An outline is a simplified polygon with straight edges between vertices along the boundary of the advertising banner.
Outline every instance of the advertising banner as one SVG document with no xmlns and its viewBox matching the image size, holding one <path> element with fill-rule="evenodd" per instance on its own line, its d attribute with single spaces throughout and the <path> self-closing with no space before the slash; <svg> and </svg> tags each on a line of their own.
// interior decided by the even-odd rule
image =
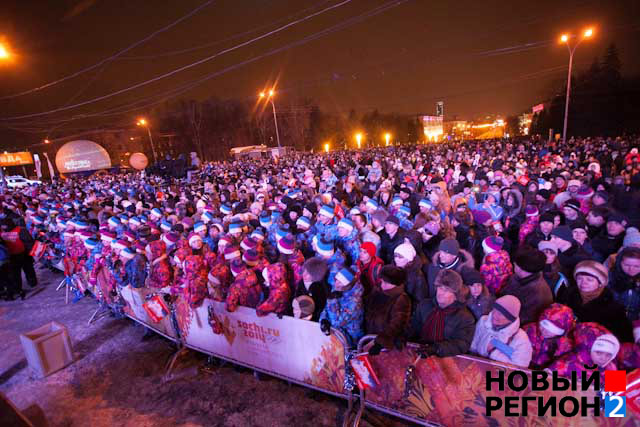
<svg viewBox="0 0 640 427">
<path fill-rule="evenodd" d="M 33 160 L 32 156 L 30 152 L 15 152 L 13 153 L 0 153 L 0 166 L 17 166 L 24 165 L 33 164 Z"/>
<path fill-rule="evenodd" d="M 344 372 L 344 347 L 334 335 L 327 336 L 322 333 L 318 323 L 285 316 L 280 319 L 274 313 L 264 317 L 257 317 L 254 309 L 242 307 L 231 313 L 226 311 L 225 304 L 211 300 L 205 300 L 204 304 L 196 310 L 191 310 L 187 319 L 179 319 L 185 344 L 191 348 L 228 359 L 302 383 L 308 384 L 332 393 L 341 394 L 343 390 Z"/>
<path fill-rule="evenodd" d="M 120 292 L 127 305 L 124 310 L 127 315 L 137 321 L 144 324 L 148 327 L 169 338 L 175 340 L 177 336 L 172 324 L 171 315 L 164 316 L 159 322 L 155 322 L 145 309 L 143 304 L 147 301 L 147 297 L 151 297 L 155 295 L 157 291 L 149 288 L 134 288 L 127 286 L 122 288 Z"/>
</svg>

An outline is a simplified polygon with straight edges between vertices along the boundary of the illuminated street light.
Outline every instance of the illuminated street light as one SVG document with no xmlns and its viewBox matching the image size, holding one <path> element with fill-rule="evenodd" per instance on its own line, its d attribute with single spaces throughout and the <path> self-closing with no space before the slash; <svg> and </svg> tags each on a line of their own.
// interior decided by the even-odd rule
<svg viewBox="0 0 640 427">
<path fill-rule="evenodd" d="M 277 121 L 277 117 L 275 104 L 273 99 L 275 94 L 275 91 L 271 88 L 268 92 L 268 97 L 267 97 L 271 104 L 272 105 L 274 121 L 277 139 L 279 149 L 281 146 Z M 264 91 L 263 91 L 259 93 L 259 97 L 262 99 L 266 97 L 267 96 Z"/>
<path fill-rule="evenodd" d="M 389 146 L 390 142 L 390 137 L 391 137 L 390 133 L 385 133 L 386 146 Z"/>
<path fill-rule="evenodd" d="M 329 153 L 327 152 L 329 152 L 330 145 L 329 143 L 325 143 L 324 146 L 325 152 Z"/>
<path fill-rule="evenodd" d="M 581 42 L 592 37 L 594 33 L 594 28 L 588 28 L 582 33 L 582 37 L 578 38 L 578 40 L 572 47 L 569 41 L 573 36 L 567 34 L 563 34 L 560 39 L 562 43 L 565 43 L 569 52 L 569 62 L 566 93 L 564 118 L 563 129 L 563 143 L 566 143 L 566 139 L 568 119 L 568 114 L 570 98 L 571 80 L 574 53 Z"/>
<path fill-rule="evenodd" d="M 147 129 L 150 142 L 154 159 L 154 163 L 157 163 L 157 160 L 156 153 L 149 124 L 145 118 L 139 118 L 137 121 L 137 126 L 143 126 Z M 130 139 L 133 140 L 133 138 Z"/>
<path fill-rule="evenodd" d="M 48 139 L 44 139 L 44 141 L 42 141 L 46 144 L 49 144 L 50 142 L 50 140 Z"/>
<path fill-rule="evenodd" d="M 360 133 L 356 133 L 355 137 L 357 142 L 357 146 L 359 150 L 361 148 L 361 144 L 362 134 Z"/>
<path fill-rule="evenodd" d="M 4 43 L 0 43 L 0 60 L 9 60 L 11 57 L 11 55 L 7 47 Z"/>
</svg>

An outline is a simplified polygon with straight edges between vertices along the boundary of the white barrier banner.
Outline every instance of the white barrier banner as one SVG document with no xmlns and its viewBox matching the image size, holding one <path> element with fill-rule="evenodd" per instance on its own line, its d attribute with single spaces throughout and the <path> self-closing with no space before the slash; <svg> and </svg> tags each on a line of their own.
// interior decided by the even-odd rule
<svg viewBox="0 0 640 427">
<path fill-rule="evenodd" d="M 190 312 L 189 319 L 180 319 L 182 337 L 187 346 L 208 353 L 247 364 L 262 370 L 272 372 L 299 382 L 307 383 L 334 393 L 342 393 L 344 374 L 344 347 L 334 335 L 326 336 L 321 332 L 318 323 L 285 316 L 281 319 L 273 314 L 263 317 L 257 317 L 254 309 L 240 307 L 232 313 L 226 311 L 225 304 L 211 300 L 205 300 L 202 306 Z M 209 307 L 212 307 L 212 325 L 209 321 Z"/>
<path fill-rule="evenodd" d="M 129 286 L 121 288 L 120 293 L 127 305 L 125 308 L 125 313 L 129 316 L 162 334 L 172 339 L 176 339 L 176 334 L 172 324 L 171 315 L 167 315 L 159 322 L 154 322 L 153 320 L 146 311 L 143 306 L 146 296 L 158 291 L 147 288 L 133 288 Z"/>
</svg>

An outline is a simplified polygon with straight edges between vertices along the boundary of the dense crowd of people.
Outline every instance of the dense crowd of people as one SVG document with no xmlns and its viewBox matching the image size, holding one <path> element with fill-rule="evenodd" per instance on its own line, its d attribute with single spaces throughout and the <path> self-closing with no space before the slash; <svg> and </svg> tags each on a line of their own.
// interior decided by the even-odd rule
<svg viewBox="0 0 640 427">
<path fill-rule="evenodd" d="M 519 366 L 553 370 L 563 375 L 596 364 L 599 370 L 640 368 L 640 231 L 640 157 L 637 138 L 571 139 L 565 143 L 529 140 L 472 141 L 317 154 L 300 153 L 269 160 L 204 163 L 185 180 L 166 174 L 134 174 L 68 179 L 13 192 L 4 190 L 2 236 L 8 298 L 21 293 L 21 270 L 31 286 L 36 284 L 31 248 L 34 241 L 46 242 L 50 251 L 64 252 L 65 275 L 71 276 L 82 271 L 108 304 L 118 307 L 118 289 L 126 286 L 154 288 L 161 293 L 183 296 L 194 309 L 208 297 L 226 304 L 228 312 L 243 306 L 256 309 L 256 315 L 289 315 L 317 322 L 324 333 L 339 329 L 353 347 L 365 333 L 378 336 L 367 351 L 374 356 L 386 349 L 402 348 L 408 341 L 419 343 L 421 355 L 443 357 L 469 353 Z M 78 282 L 78 299 L 86 291 Z"/>
</svg>

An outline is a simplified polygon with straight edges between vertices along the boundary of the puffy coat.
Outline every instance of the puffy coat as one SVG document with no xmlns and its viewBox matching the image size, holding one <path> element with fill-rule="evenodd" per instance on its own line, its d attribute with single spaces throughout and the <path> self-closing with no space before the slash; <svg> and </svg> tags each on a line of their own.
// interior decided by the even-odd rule
<svg viewBox="0 0 640 427">
<path fill-rule="evenodd" d="M 413 303 L 413 307 L 415 307 L 425 299 L 429 297 L 429 288 L 425 277 L 422 270 L 423 262 L 417 255 L 411 262 L 406 265 L 404 269 L 407 275 L 405 287 L 405 291 L 412 299 Z"/>
<path fill-rule="evenodd" d="M 218 279 L 220 283 L 216 284 L 208 280 L 208 291 L 211 298 L 217 301 L 221 302 L 226 300 L 228 289 L 232 281 L 232 274 L 229 267 L 224 263 L 223 258 L 219 258 L 209 273 L 209 275 Z"/>
<path fill-rule="evenodd" d="M 403 346 L 406 339 L 406 334 L 410 323 L 411 309 L 411 300 L 404 290 L 404 286 L 397 286 L 392 289 L 384 291 L 381 289 L 374 289 L 365 301 L 365 329 L 367 334 L 377 334 L 376 342 L 387 349 L 391 349 Z"/>
<path fill-rule="evenodd" d="M 513 267 L 508 253 L 504 250 L 500 250 L 489 254 L 485 256 L 482 264 L 479 270 L 483 275 L 485 279 L 485 284 L 490 292 L 494 295 L 498 294 L 507 283 L 509 278 L 513 273 Z"/>
<path fill-rule="evenodd" d="M 553 296 L 550 289 L 541 273 L 535 273 L 521 280 L 514 274 L 500 293 L 499 296 L 508 295 L 515 295 L 520 301 L 521 305 L 520 318 L 523 324 L 537 321 L 543 311 L 553 303 Z"/>
<path fill-rule="evenodd" d="M 416 339 L 421 343 L 426 343 L 433 344 L 437 356 L 442 357 L 447 357 L 467 353 L 469 350 L 474 334 L 475 326 L 475 320 L 472 313 L 467 309 L 465 305 L 457 301 L 453 303 L 451 307 L 453 311 L 445 315 L 444 322 L 444 340 L 437 342 L 428 342 L 423 334 L 426 321 L 431 313 L 437 308 L 437 302 L 433 299 L 426 299 L 419 304 L 413 317 L 410 336 Z"/>
<path fill-rule="evenodd" d="M 466 306 L 472 313 L 476 321 L 483 316 L 489 314 L 493 306 L 495 300 L 495 296 L 490 293 L 484 285 L 481 294 L 477 297 L 473 297 L 470 292 L 467 297 Z"/>
<path fill-rule="evenodd" d="M 461 249 L 457 260 L 453 263 L 447 266 L 445 266 L 439 263 L 439 251 L 434 254 L 431 264 L 425 264 L 422 268 L 424 274 L 427 279 L 429 290 L 428 298 L 435 298 L 435 279 L 439 271 L 443 269 L 450 269 L 459 273 L 461 273 L 464 268 L 474 268 L 474 260 L 472 255 L 468 252 Z"/>
<path fill-rule="evenodd" d="M 363 324 L 364 317 L 363 302 L 363 287 L 357 280 L 349 290 L 341 292 L 336 297 L 335 293 L 330 293 L 327 298 L 325 308 L 320 316 L 320 320 L 326 319 L 330 322 L 332 327 L 339 330 L 344 333 L 350 346 L 355 346 L 360 338 L 364 335 Z"/>
<path fill-rule="evenodd" d="M 529 216 L 525 221 L 520 228 L 518 235 L 518 242 L 522 244 L 524 243 L 527 237 L 537 229 L 539 221 L 539 216 Z"/>
<path fill-rule="evenodd" d="M 631 371 L 640 368 L 640 345 L 633 343 L 622 343 L 618 354 L 616 358 L 616 364 L 619 368 L 627 371 Z"/>
<path fill-rule="evenodd" d="M 388 235 L 386 231 L 380 232 L 380 240 L 381 238 L 380 248 L 378 252 L 380 257 L 385 264 L 392 264 L 394 260 L 394 254 L 395 248 L 404 242 L 405 232 L 399 228 L 393 238 Z"/>
<path fill-rule="evenodd" d="M 149 276 L 147 282 L 147 286 L 154 288 L 163 288 L 168 286 L 171 284 L 172 276 L 172 272 L 166 252 L 166 244 L 161 240 L 155 240 L 149 244 L 151 254 L 151 258 L 149 261 Z"/>
<path fill-rule="evenodd" d="M 327 260 L 328 271 L 327 282 L 333 290 L 333 285 L 335 281 L 335 277 L 338 272 L 345 267 L 345 258 L 343 254 L 340 250 L 336 248 L 333 255 Z"/>
<path fill-rule="evenodd" d="M 284 265 L 280 263 L 276 263 L 268 266 L 266 269 L 269 282 L 268 288 L 269 290 L 267 299 L 256 308 L 256 314 L 260 317 L 265 316 L 272 312 L 282 316 L 288 309 L 290 300 L 291 292 L 289 285 L 286 281 L 286 269 Z"/>
<path fill-rule="evenodd" d="M 185 258 L 184 265 L 184 282 L 183 291 L 187 301 L 192 308 L 196 308 L 200 306 L 208 295 L 207 280 L 207 272 L 203 257 L 196 255 L 190 255 Z"/>
<path fill-rule="evenodd" d="M 360 243 L 358 239 L 358 230 L 354 228 L 351 233 L 347 236 L 343 238 L 336 235 L 336 243 L 337 247 L 341 249 L 345 256 L 347 265 L 353 265 L 358 261 L 359 257 L 360 247 Z"/>
<path fill-rule="evenodd" d="M 226 310 L 233 313 L 239 305 L 246 307 L 254 308 L 257 307 L 260 302 L 262 290 L 257 278 L 255 271 L 251 269 L 243 269 L 235 278 L 228 291 L 226 301 Z"/>
<path fill-rule="evenodd" d="M 505 327 L 499 330 L 494 330 L 492 323 L 492 312 L 487 315 L 481 317 L 476 326 L 471 346 L 471 352 L 491 359 L 497 361 L 509 363 L 521 367 L 528 367 L 532 357 L 532 346 L 527 335 L 520 327 L 520 321 L 518 318 Z M 495 348 L 489 351 L 490 345 Z"/>
<path fill-rule="evenodd" d="M 568 307 L 562 304 L 554 303 L 541 314 L 538 322 L 524 325 L 523 329 L 527 334 L 531 342 L 533 350 L 532 366 L 537 369 L 541 369 L 545 368 L 554 360 L 567 353 L 573 351 L 574 346 L 573 341 L 570 336 L 576 323 L 575 317 L 572 310 Z M 540 321 L 547 320 L 565 331 L 564 335 L 556 337 L 544 338 L 540 326 Z"/>
<path fill-rule="evenodd" d="M 142 255 L 138 254 L 135 257 L 127 261 L 125 265 L 125 276 L 123 286 L 129 285 L 134 288 L 140 288 L 144 287 L 147 275 L 146 266 L 146 260 Z"/>
<path fill-rule="evenodd" d="M 574 350 L 560 357 L 551 363 L 548 369 L 552 371 L 556 371 L 560 376 L 569 377 L 575 371 L 579 377 L 581 372 L 586 371 L 584 365 L 594 365 L 591 355 L 591 349 L 596 339 L 600 336 L 611 333 L 607 329 L 599 324 L 590 322 L 580 323 L 576 326 L 573 334 L 575 345 Z M 599 371 L 611 370 L 615 370 L 616 366 L 613 361 L 604 367 L 599 367 Z"/>
</svg>

